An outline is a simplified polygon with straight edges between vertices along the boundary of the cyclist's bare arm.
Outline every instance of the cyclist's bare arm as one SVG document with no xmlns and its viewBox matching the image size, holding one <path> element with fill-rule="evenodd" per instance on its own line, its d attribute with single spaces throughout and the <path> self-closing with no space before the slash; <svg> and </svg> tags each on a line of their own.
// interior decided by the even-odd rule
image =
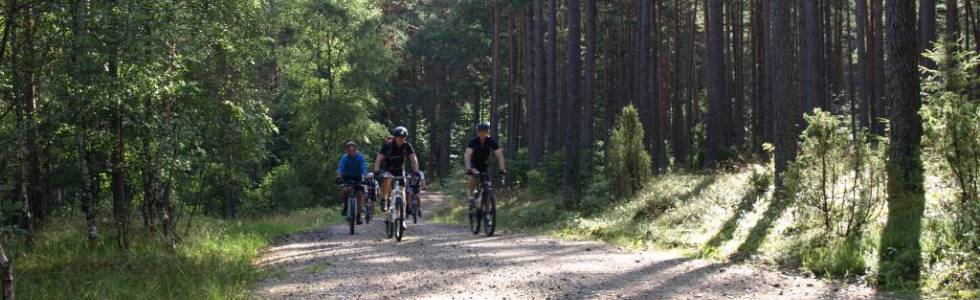
<svg viewBox="0 0 980 300">
<path fill-rule="evenodd" d="M 501 149 L 496 149 L 494 153 L 497 161 L 499 170 L 506 172 L 506 166 L 505 161 L 503 155 L 503 150 Z"/>
<path fill-rule="evenodd" d="M 413 153 L 409 156 L 412 163 L 413 171 L 417 173 L 418 172 L 420 171 L 419 163 L 418 162 L 417 155 Z"/>
<path fill-rule="evenodd" d="M 468 147 L 465 151 L 464 156 L 464 165 L 467 173 L 471 173 L 472 171 L 472 167 L 470 162 L 472 157 L 473 149 Z"/>
<path fill-rule="evenodd" d="M 379 153 L 377 156 L 374 166 L 374 170 L 379 171 L 381 170 L 381 164 L 382 164 L 385 157 L 384 155 Z"/>
</svg>

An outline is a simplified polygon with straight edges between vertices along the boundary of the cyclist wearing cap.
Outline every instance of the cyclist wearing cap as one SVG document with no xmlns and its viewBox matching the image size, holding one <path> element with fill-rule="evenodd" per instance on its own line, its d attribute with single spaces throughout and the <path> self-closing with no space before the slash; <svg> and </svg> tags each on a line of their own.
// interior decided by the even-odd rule
<svg viewBox="0 0 980 300">
<path fill-rule="evenodd" d="M 338 164 L 336 181 L 339 183 L 349 182 L 353 182 L 355 190 L 357 194 L 358 202 L 358 214 L 356 224 L 362 224 L 360 213 L 364 204 L 363 179 L 367 173 L 367 164 L 364 156 L 357 152 L 357 144 L 351 141 L 345 144 L 345 149 L 346 153 L 342 155 Z M 343 204 L 343 209 L 340 214 L 345 216 L 347 208 L 347 196 L 351 191 L 349 187 L 342 188 L 342 194 L 340 199 Z"/>
<path fill-rule="evenodd" d="M 500 149 L 498 142 L 493 138 L 489 136 L 490 125 L 486 123 L 482 123 L 477 126 L 477 136 L 470 140 L 465 151 L 464 158 L 465 167 L 469 175 L 468 186 L 468 194 L 472 198 L 468 199 L 472 202 L 477 192 L 477 175 L 488 172 L 488 168 L 487 159 L 493 154 L 496 159 L 500 173 L 506 174 L 505 162 L 502 149 Z"/>
</svg>

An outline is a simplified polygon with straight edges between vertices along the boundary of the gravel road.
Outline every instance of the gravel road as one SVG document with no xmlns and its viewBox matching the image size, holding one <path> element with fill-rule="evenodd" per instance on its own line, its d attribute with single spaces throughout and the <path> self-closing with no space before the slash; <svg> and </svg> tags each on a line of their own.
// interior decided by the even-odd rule
<svg viewBox="0 0 980 300">
<path fill-rule="evenodd" d="M 260 299 L 884 299 L 890 298 L 867 287 L 794 276 L 744 265 L 713 262 L 683 257 L 663 252 L 622 250 L 599 242 L 562 240 L 548 237 L 504 233 L 490 238 L 469 234 L 465 227 L 441 224 L 428 224 L 421 222 L 416 225 L 409 225 L 405 239 L 399 243 L 384 238 L 382 221 L 357 227 L 357 235 L 350 235 L 345 224 L 284 238 L 277 246 L 267 249 L 255 264 L 269 270 L 272 275 L 255 285 L 254 296 Z M 423 206 L 433 207 L 448 201 L 437 193 L 424 194 Z"/>
</svg>

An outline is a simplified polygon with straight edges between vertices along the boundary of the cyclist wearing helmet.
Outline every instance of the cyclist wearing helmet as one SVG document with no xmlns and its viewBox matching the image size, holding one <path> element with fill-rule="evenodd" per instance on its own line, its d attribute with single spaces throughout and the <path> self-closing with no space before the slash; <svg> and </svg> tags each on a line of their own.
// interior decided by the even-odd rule
<svg viewBox="0 0 980 300">
<path fill-rule="evenodd" d="M 399 126 L 392 131 L 393 138 L 390 142 L 386 142 L 377 156 L 374 167 L 376 174 L 381 174 L 382 170 L 388 175 L 401 176 L 404 171 L 406 163 L 410 162 L 412 168 L 413 174 L 419 174 L 419 164 L 413 146 L 406 141 L 408 135 L 408 131 L 405 127 Z M 392 177 L 386 175 L 382 183 L 381 195 L 383 203 L 390 199 L 390 195 L 392 187 Z M 407 199 L 411 199 L 411 194 L 409 194 Z M 381 207 L 386 208 L 384 204 Z"/>
<path fill-rule="evenodd" d="M 363 179 L 367 173 L 367 164 L 364 156 L 357 152 L 357 144 L 352 141 L 345 144 L 345 149 L 346 153 L 342 155 L 338 164 L 336 181 L 339 183 L 350 182 L 355 182 L 354 188 L 357 194 L 358 202 L 358 214 L 356 224 L 362 224 L 360 213 L 364 204 Z M 347 208 L 347 195 L 351 192 L 350 188 L 344 187 L 340 200 L 344 205 L 341 215 L 345 215 Z"/>
<path fill-rule="evenodd" d="M 468 200 L 472 201 L 474 196 L 477 192 L 477 180 L 475 176 L 489 171 L 487 161 L 491 154 L 493 154 L 497 162 L 499 170 L 502 174 L 506 174 L 505 162 L 502 149 L 500 149 L 498 142 L 493 138 L 489 136 L 490 125 L 486 123 L 482 123 L 477 126 L 477 136 L 470 140 L 465 151 L 464 158 L 464 162 L 467 172 L 470 176 L 468 182 L 468 194 L 472 197 Z"/>
</svg>

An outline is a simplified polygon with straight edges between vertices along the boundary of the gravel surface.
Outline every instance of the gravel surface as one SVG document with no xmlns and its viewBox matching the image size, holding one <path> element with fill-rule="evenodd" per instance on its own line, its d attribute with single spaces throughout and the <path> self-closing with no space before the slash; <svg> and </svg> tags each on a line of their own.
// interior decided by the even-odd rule
<svg viewBox="0 0 980 300">
<path fill-rule="evenodd" d="M 621 250 L 600 242 L 563 240 L 546 237 L 504 233 L 489 238 L 483 235 L 474 236 L 463 226 L 427 224 L 421 221 L 416 225 L 410 225 L 402 242 L 385 239 L 382 221 L 358 226 L 356 235 L 350 235 L 345 224 L 287 237 L 277 246 L 267 249 L 255 264 L 269 270 L 271 275 L 255 287 L 254 296 L 261 299 L 585 299 L 886 299 L 890 297 L 867 287 L 788 275 L 778 272 L 761 270 L 752 266 L 704 261 L 662 252 Z M 437 193 L 423 195 L 423 206 L 434 207 L 446 201 Z"/>
</svg>

